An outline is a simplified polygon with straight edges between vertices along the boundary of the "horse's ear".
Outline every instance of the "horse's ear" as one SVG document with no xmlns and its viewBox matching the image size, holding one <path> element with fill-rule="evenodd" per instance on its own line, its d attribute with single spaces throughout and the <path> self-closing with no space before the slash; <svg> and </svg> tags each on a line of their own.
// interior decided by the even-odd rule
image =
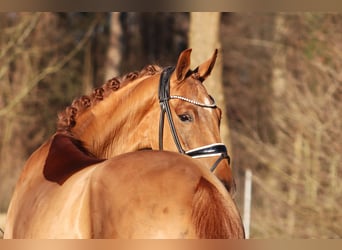
<svg viewBox="0 0 342 250">
<path fill-rule="evenodd" d="M 202 80 L 203 81 L 209 76 L 215 64 L 218 52 L 218 51 L 216 48 L 215 51 L 211 58 L 209 59 L 205 62 L 201 64 L 198 68 L 198 73 L 200 77 Z"/>
<path fill-rule="evenodd" d="M 174 73 L 175 73 L 174 76 L 178 82 L 184 80 L 187 74 L 190 69 L 190 57 L 192 49 L 190 48 L 191 49 L 187 49 L 182 52 L 181 53 L 178 59 L 177 65 L 176 65 Z"/>
</svg>

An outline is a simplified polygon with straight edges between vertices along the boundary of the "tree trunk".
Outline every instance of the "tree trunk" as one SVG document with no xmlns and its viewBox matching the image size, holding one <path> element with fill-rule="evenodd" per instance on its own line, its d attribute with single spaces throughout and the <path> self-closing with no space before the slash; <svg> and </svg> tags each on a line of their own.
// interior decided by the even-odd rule
<svg viewBox="0 0 342 250">
<path fill-rule="evenodd" d="M 205 84 L 208 91 L 215 99 L 217 104 L 222 110 L 221 137 L 224 143 L 228 146 L 228 151 L 231 147 L 228 119 L 226 109 L 226 103 L 223 89 L 222 72 L 223 68 L 221 46 L 219 34 L 220 34 L 220 20 L 221 14 L 217 12 L 192 12 L 190 18 L 189 47 L 193 49 L 192 58 L 192 67 L 195 67 L 209 58 L 217 47 L 219 52 L 214 69 L 213 70 L 210 77 L 206 78 Z M 231 151 L 229 153 L 231 156 Z"/>
<path fill-rule="evenodd" d="M 119 68 L 121 60 L 121 45 L 120 41 L 122 33 L 122 31 L 120 21 L 120 13 L 118 12 L 112 12 L 110 18 L 110 39 L 107 54 L 107 59 L 105 75 L 105 80 L 107 80 L 114 77 L 119 75 Z"/>
<path fill-rule="evenodd" d="M 83 69 L 84 67 L 82 86 L 82 93 L 87 94 L 88 94 L 92 91 L 93 87 L 94 80 L 93 73 L 93 68 L 94 66 L 92 60 L 92 54 L 91 50 L 92 42 L 91 40 L 85 45 L 84 52 L 84 58 Z"/>
<path fill-rule="evenodd" d="M 273 93 L 272 106 L 272 111 L 275 116 L 277 116 L 283 112 L 279 104 L 280 104 L 279 99 L 282 98 L 285 93 L 286 87 L 286 49 L 282 43 L 282 40 L 285 34 L 285 19 L 283 14 L 279 13 L 275 15 L 274 23 L 273 44 L 272 69 L 272 77 L 271 81 Z M 294 155 L 294 159 L 298 159 L 303 160 L 303 155 L 302 148 L 305 143 L 304 139 L 299 131 L 295 138 L 293 146 Z M 296 223 L 296 212 L 292 209 L 288 209 L 286 216 L 286 228 L 288 235 L 292 236 L 294 234 Z M 297 186 L 299 183 L 284 184 L 288 186 L 288 202 L 291 207 L 294 207 L 298 201 L 298 194 Z M 292 164 L 290 171 L 294 181 L 300 178 L 300 171 L 302 170 L 297 168 L 296 164 Z M 276 131 L 276 136 L 278 141 L 278 145 L 285 148 L 288 146 L 286 140 L 285 142 L 281 135 L 282 132 Z M 283 185 L 279 180 L 277 181 L 279 190 Z M 270 216 L 273 212 L 272 208 L 268 208 Z"/>
</svg>

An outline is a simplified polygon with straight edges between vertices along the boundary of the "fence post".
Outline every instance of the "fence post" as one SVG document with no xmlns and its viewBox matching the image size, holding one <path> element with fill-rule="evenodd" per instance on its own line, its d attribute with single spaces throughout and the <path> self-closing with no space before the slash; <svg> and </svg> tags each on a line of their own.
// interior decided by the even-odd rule
<svg viewBox="0 0 342 250">
<path fill-rule="evenodd" d="M 250 230 L 251 210 L 251 205 L 252 185 L 252 171 L 249 169 L 248 168 L 245 172 L 245 176 L 244 195 L 244 205 L 243 218 L 243 222 L 245 230 L 245 233 L 246 239 L 249 239 L 250 235 Z"/>
</svg>

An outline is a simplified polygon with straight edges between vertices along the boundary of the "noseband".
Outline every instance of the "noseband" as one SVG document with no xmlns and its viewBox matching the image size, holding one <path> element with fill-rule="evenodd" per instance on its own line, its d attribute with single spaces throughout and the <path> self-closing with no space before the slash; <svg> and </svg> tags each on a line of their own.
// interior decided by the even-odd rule
<svg viewBox="0 0 342 250">
<path fill-rule="evenodd" d="M 230 164 L 230 158 L 228 154 L 226 146 L 222 143 L 216 143 L 208 145 L 185 151 L 182 146 L 179 139 L 172 116 L 170 107 L 169 102 L 170 99 L 177 99 L 188 102 L 195 105 L 205 108 L 215 108 L 217 107 L 215 103 L 209 104 L 200 103 L 196 101 L 180 96 L 174 96 L 170 95 L 170 79 L 171 75 L 175 68 L 173 67 L 167 67 L 162 71 L 160 79 L 159 88 L 159 101 L 161 109 L 159 128 L 159 149 L 163 150 L 164 119 L 166 114 L 173 139 L 177 148 L 180 153 L 185 154 L 193 158 L 201 158 L 219 156 L 219 157 L 210 169 L 213 173 L 222 159 L 227 159 Z"/>
</svg>

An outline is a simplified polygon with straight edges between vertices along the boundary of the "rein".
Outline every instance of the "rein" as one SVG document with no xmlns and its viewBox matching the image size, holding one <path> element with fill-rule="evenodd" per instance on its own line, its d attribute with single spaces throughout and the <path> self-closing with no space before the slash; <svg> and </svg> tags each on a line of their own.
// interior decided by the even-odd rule
<svg viewBox="0 0 342 250">
<path fill-rule="evenodd" d="M 170 79 L 171 75 L 175 68 L 173 67 L 166 67 L 161 74 L 159 86 L 159 101 L 161 109 L 159 127 L 159 149 L 163 151 L 163 137 L 164 131 L 165 115 L 166 115 L 169 125 L 173 139 L 178 150 L 182 154 L 188 155 L 193 158 L 201 158 L 219 156 L 219 157 L 210 169 L 213 173 L 222 159 L 227 159 L 230 164 L 230 158 L 228 154 L 226 146 L 222 143 L 215 143 L 185 151 L 182 146 L 179 139 L 172 116 L 170 107 L 169 102 L 170 99 L 177 99 L 188 102 L 195 105 L 205 108 L 217 108 L 215 102 L 212 104 L 208 104 L 200 103 L 194 100 L 185 97 L 179 96 L 174 96 L 170 95 Z"/>
</svg>

